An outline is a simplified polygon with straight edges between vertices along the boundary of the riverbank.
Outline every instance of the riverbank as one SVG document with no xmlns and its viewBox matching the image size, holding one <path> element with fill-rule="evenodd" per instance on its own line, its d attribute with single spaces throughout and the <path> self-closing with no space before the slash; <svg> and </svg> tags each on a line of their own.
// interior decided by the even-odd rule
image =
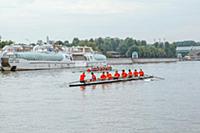
<svg viewBox="0 0 200 133">
<path fill-rule="evenodd" d="M 107 59 L 108 65 L 118 65 L 127 64 L 125 65 L 132 64 L 139 64 L 154 63 L 167 63 L 176 62 L 179 60 L 176 58 L 142 58 L 138 59 L 124 58 L 109 58 Z"/>
</svg>

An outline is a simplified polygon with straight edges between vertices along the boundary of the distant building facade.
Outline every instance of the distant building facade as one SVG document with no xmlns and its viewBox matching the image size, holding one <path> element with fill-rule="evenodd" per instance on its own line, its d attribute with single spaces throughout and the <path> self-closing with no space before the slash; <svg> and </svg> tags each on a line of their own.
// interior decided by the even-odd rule
<svg viewBox="0 0 200 133">
<path fill-rule="evenodd" d="M 191 60 L 196 60 L 200 61 L 200 50 L 193 50 L 189 52 L 188 56 L 190 56 Z"/>
<path fill-rule="evenodd" d="M 180 54 L 184 59 L 189 60 L 200 60 L 200 46 L 189 46 L 185 47 L 177 47 L 176 50 L 178 56 L 180 57 Z"/>
<path fill-rule="evenodd" d="M 107 56 L 113 58 L 117 58 L 121 57 L 120 53 L 115 51 L 107 51 L 106 54 Z"/>
</svg>

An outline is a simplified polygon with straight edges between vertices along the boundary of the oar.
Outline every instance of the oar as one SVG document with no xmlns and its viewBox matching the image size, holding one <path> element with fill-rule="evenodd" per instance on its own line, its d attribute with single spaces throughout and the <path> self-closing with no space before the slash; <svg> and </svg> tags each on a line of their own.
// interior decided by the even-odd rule
<svg viewBox="0 0 200 133">
<path fill-rule="evenodd" d="M 166 80 L 164 78 L 156 76 L 153 76 L 153 77 L 161 80 Z"/>
</svg>

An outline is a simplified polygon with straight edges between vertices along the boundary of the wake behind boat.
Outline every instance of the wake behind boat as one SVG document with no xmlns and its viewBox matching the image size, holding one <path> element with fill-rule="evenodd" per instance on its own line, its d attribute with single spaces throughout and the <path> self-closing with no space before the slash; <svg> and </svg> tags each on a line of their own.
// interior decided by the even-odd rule
<svg viewBox="0 0 200 133">
<path fill-rule="evenodd" d="M 81 81 L 77 81 L 69 83 L 69 87 L 84 86 L 94 85 L 101 84 L 114 83 L 119 82 L 123 82 L 135 80 L 142 80 L 154 78 L 154 76 L 148 75 L 144 75 L 146 76 L 138 77 L 124 78 L 117 79 L 107 80 L 103 80 L 91 81 L 87 81 L 84 83 L 79 82 Z"/>
</svg>

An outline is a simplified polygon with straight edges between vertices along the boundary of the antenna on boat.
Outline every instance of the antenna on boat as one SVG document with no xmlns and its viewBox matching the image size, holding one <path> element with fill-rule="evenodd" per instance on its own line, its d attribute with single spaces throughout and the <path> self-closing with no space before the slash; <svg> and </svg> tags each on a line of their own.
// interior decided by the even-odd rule
<svg viewBox="0 0 200 133">
<path fill-rule="evenodd" d="M 49 44 L 49 36 L 47 36 L 46 39 L 46 43 Z"/>
</svg>

